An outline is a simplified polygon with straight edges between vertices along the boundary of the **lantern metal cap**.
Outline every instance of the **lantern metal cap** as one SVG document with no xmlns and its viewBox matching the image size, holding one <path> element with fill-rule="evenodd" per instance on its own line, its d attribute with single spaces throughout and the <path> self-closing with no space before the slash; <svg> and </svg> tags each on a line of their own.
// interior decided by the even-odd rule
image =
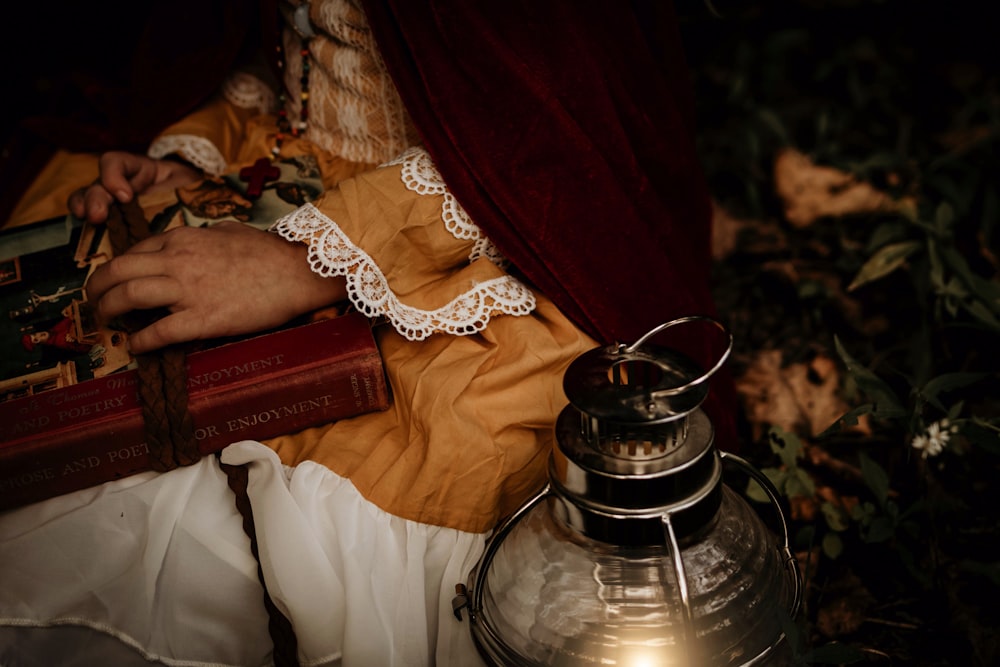
<svg viewBox="0 0 1000 667">
<path fill-rule="evenodd" d="M 688 433 L 688 416 L 698 409 L 708 394 L 708 380 L 724 363 L 732 350 L 732 336 L 718 321 L 704 316 L 689 316 L 661 324 L 630 345 L 616 344 L 586 352 L 571 363 L 564 376 L 563 388 L 571 406 L 580 416 L 580 436 L 590 447 L 605 454 L 629 460 L 657 459 L 673 452 L 686 440 Z M 709 323 L 726 335 L 726 348 L 707 372 L 688 357 L 674 350 L 649 343 L 654 336 L 671 327 L 701 321 Z"/>
<path fill-rule="evenodd" d="M 690 413 L 702 403 L 708 392 L 707 380 L 723 365 L 732 350 L 732 336 L 720 322 L 705 316 L 688 316 L 660 324 L 631 345 L 615 344 L 586 352 L 571 363 L 564 376 L 563 387 L 569 402 L 580 411 L 602 421 L 626 424 L 652 425 L 676 420 Z M 698 321 L 710 323 L 726 335 L 726 347 L 713 366 L 706 372 L 688 357 L 673 350 L 647 344 L 652 337 L 671 327 Z"/>
</svg>

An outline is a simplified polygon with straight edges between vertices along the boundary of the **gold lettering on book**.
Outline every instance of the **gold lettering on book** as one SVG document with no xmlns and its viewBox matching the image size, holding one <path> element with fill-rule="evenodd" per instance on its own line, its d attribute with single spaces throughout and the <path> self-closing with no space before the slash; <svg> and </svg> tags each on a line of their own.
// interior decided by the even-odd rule
<svg viewBox="0 0 1000 667">
<path fill-rule="evenodd" d="M 369 406 L 373 406 L 376 404 L 375 391 L 374 383 L 372 382 L 372 378 L 369 376 L 365 376 L 364 383 L 367 401 Z"/>
<path fill-rule="evenodd" d="M 113 463 L 117 461 L 121 461 L 148 454 L 149 452 L 148 446 L 145 442 L 131 446 L 119 448 L 119 449 L 106 452 L 108 462 Z"/>
<path fill-rule="evenodd" d="M 285 355 L 280 353 L 272 356 L 237 365 L 222 368 L 195 375 L 188 375 L 188 385 L 193 388 L 203 385 L 216 383 L 225 380 L 232 380 L 246 375 L 250 375 L 283 364 Z"/>
<path fill-rule="evenodd" d="M 94 415 L 125 406 L 126 395 L 119 395 L 91 403 L 65 408 L 57 411 L 57 418 L 58 422 L 75 421 L 85 417 Z"/>
<path fill-rule="evenodd" d="M 211 425 L 204 428 L 197 428 L 195 432 L 195 438 L 198 440 L 203 440 L 209 437 L 217 437 L 221 434 L 219 434 L 217 426 Z"/>
<path fill-rule="evenodd" d="M 68 402 L 75 401 L 91 397 L 100 393 L 100 389 L 91 389 L 93 390 L 74 392 L 70 391 L 54 392 L 47 392 L 42 394 L 48 404 L 54 406 L 62 405 Z"/>
<path fill-rule="evenodd" d="M 330 393 L 313 398 L 301 401 L 288 405 L 249 414 L 226 422 L 226 429 L 231 433 L 262 424 L 283 419 L 303 413 L 331 406 L 333 397 Z"/>
<path fill-rule="evenodd" d="M 102 458 L 95 455 L 89 455 L 63 463 L 60 469 L 53 467 L 46 467 L 5 477 L 0 479 L 0 493 L 18 489 L 42 482 L 56 479 L 60 476 L 65 476 L 100 467 L 103 463 Z M 146 442 L 105 452 L 104 457 L 109 464 L 149 454 L 149 450 Z"/>
<path fill-rule="evenodd" d="M 350 381 L 356 408 L 361 408 L 363 404 L 361 400 L 361 394 L 359 381 L 356 373 L 352 373 L 350 377 Z"/>
<path fill-rule="evenodd" d="M 125 389 L 138 384 L 137 376 L 133 375 L 116 374 L 105 377 L 105 386 L 111 390 L 116 390 Z"/>
<path fill-rule="evenodd" d="M 37 483 L 56 478 L 56 473 L 54 469 L 50 467 L 46 467 L 0 479 L 0 492 L 22 488 Z"/>
<path fill-rule="evenodd" d="M 68 462 L 64 465 L 61 474 L 65 476 L 73 473 L 80 472 L 93 468 L 95 468 L 101 465 L 101 461 L 99 457 L 92 455 Z"/>
<path fill-rule="evenodd" d="M 40 415 L 33 418 L 20 421 L 14 424 L 10 435 L 18 435 L 24 433 L 33 432 L 42 428 L 50 424 L 50 418 L 46 415 Z"/>
</svg>

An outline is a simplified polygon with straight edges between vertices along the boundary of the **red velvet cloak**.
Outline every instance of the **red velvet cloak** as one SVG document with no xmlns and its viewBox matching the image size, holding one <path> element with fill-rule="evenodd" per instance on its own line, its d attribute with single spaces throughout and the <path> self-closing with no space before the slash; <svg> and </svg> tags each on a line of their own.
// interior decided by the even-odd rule
<svg viewBox="0 0 1000 667">
<path fill-rule="evenodd" d="M 694 145 L 693 99 L 675 16 L 650 4 L 580 0 L 508 0 L 502 3 L 455 0 L 364 0 L 378 46 L 404 102 L 449 188 L 474 220 L 512 263 L 581 327 L 602 342 L 632 342 L 662 322 L 681 316 L 714 313 L 709 283 L 711 203 Z M 728 377 L 720 377 L 706 406 L 715 423 L 720 448 L 735 449 L 735 393 Z M 704 328 L 684 335 L 677 344 L 707 365 L 723 347 Z"/>
</svg>

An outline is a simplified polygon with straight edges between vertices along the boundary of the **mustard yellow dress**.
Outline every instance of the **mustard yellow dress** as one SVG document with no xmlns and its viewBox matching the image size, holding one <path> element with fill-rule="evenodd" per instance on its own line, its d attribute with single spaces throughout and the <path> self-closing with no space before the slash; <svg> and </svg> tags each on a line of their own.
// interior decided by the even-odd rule
<svg viewBox="0 0 1000 667">
<path fill-rule="evenodd" d="M 236 442 L 223 451 L 222 461 L 250 466 L 249 490 L 267 591 L 294 625 L 302 665 L 479 665 L 467 623 L 455 620 L 450 609 L 455 585 L 466 582 L 492 528 L 543 484 L 556 416 L 565 405 L 561 375 L 575 357 L 596 345 L 546 299 L 511 273 L 504 260 L 449 192 L 411 126 L 382 64 L 359 7 L 348 0 L 314 2 L 309 13 L 317 35 L 310 40 L 310 120 L 302 138 L 282 142 L 281 155 L 314 155 L 326 190 L 321 197 L 274 222 L 273 233 L 308 246 L 310 267 L 324 276 L 344 276 L 353 305 L 382 324 L 374 328 L 394 398 L 388 409 L 263 442 Z M 192 466 L 163 474 L 147 473 L 4 513 L 0 522 L 0 655 L 44 656 L 44 664 L 77 664 L 267 665 L 272 658 L 257 568 L 225 478 L 213 457 Z M 151 157 L 178 154 L 212 174 L 233 173 L 270 153 L 276 138 L 275 95 L 260 78 L 244 71 L 231 77 L 216 101 L 166 131 L 150 148 Z M 290 88 L 288 117 L 297 119 L 302 65 L 296 35 L 286 35 Z M 47 171 L 61 196 L 72 188 L 55 176 L 66 173 L 56 164 Z M 28 195 L 19 214 L 41 217 L 39 200 Z"/>
</svg>

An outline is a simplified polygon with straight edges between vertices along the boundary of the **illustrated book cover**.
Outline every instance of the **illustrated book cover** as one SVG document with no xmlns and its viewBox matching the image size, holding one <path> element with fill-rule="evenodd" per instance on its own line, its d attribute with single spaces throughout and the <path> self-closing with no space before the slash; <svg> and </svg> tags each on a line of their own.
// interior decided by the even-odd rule
<svg viewBox="0 0 1000 667">
<path fill-rule="evenodd" d="M 127 332 L 96 320 L 83 288 L 92 270 L 112 257 L 104 229 L 66 216 L 0 232 L 0 378 L 0 511 L 151 469 L 137 387 L 136 363 L 127 350 Z M 369 319 L 347 307 L 334 307 L 259 335 L 187 345 L 188 404 L 200 452 L 206 455 L 242 439 L 263 439 L 389 407 L 389 391 Z M 225 218 L 263 226 L 319 194 L 318 171 L 301 161 L 281 164 L 282 177 L 254 201 L 244 197 L 238 179 L 209 179 L 177 191 L 175 200 L 163 202 L 149 216 L 151 227 L 160 232 L 178 225 L 206 225 Z"/>
</svg>

